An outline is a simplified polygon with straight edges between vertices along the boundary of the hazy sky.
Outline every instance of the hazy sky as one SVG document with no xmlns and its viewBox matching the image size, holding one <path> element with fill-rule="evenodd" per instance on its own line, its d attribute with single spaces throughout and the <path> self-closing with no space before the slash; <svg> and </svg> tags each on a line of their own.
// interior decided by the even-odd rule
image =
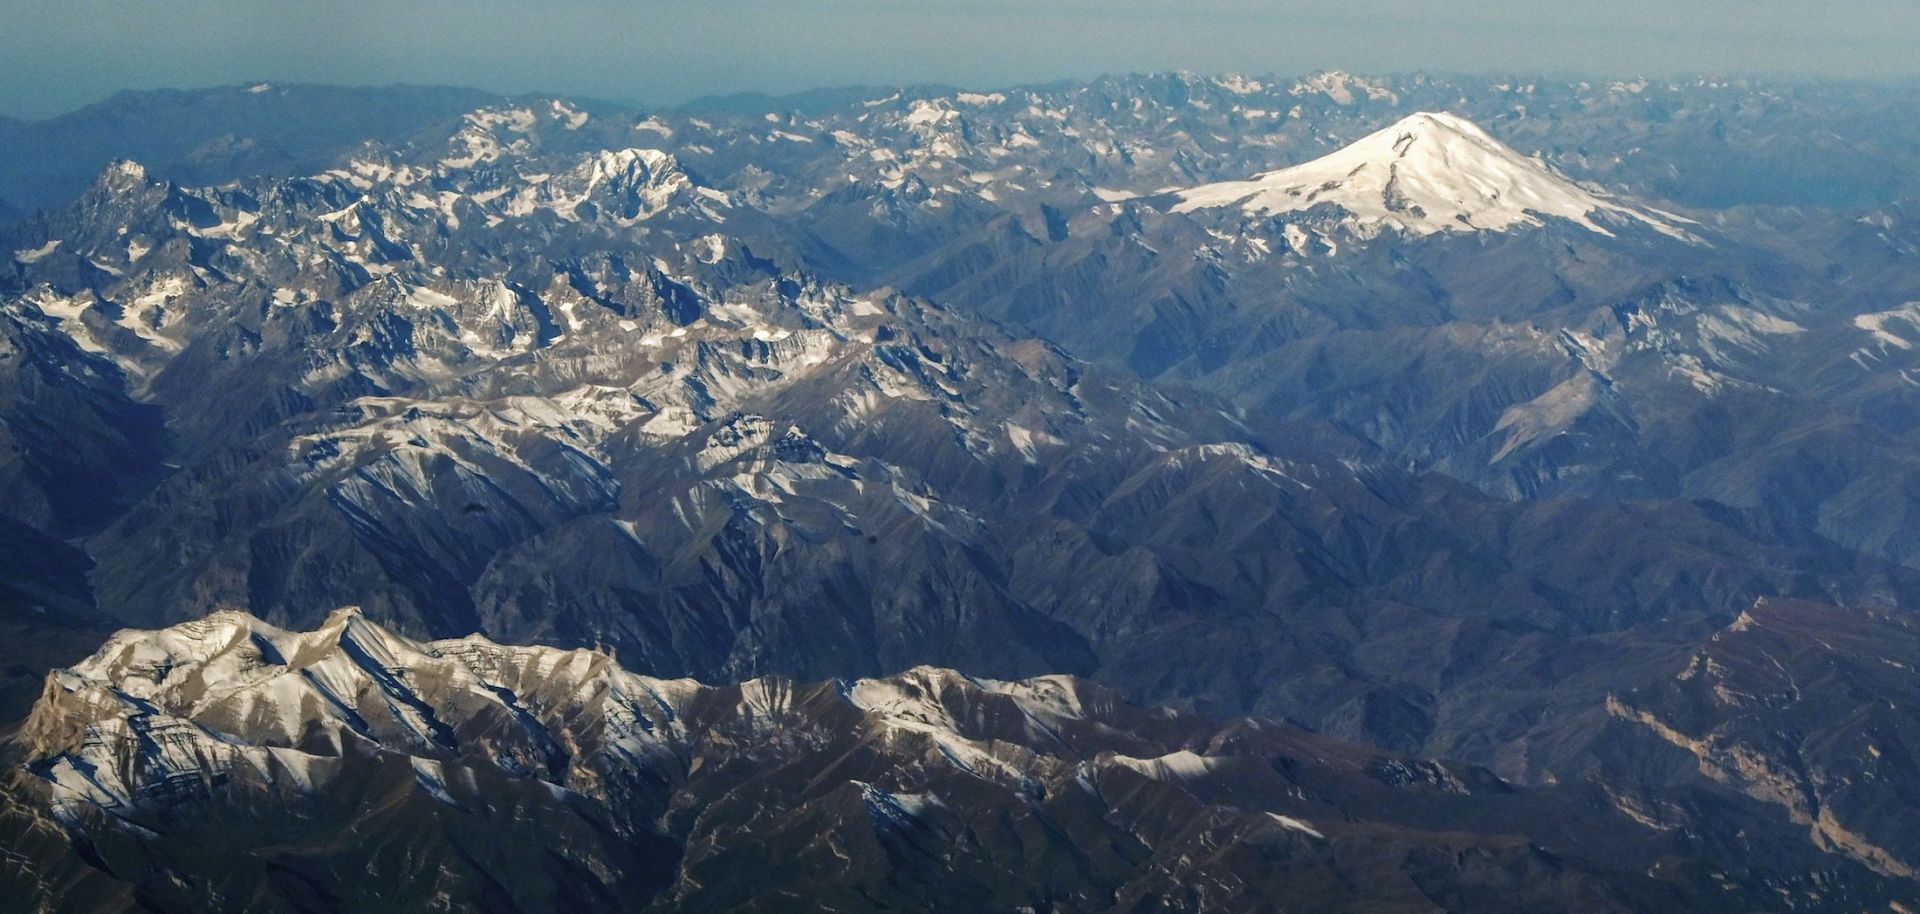
<svg viewBox="0 0 1920 914">
<path fill-rule="evenodd" d="M 1317 0 L 1164 0 L 790 0 L 781 4 L 743 0 L 415 0 L 0 0 L 0 113 L 44 117 L 129 87 L 194 86 L 269 80 L 368 84 L 400 81 L 465 85 L 501 91 L 543 90 L 646 103 L 669 103 L 708 93 L 744 90 L 785 91 L 828 85 L 939 82 L 981 87 L 1111 72 L 1177 69 L 1289 74 L 1330 67 L 1371 73 L 1414 70 L 1583 72 L 1609 75 L 1732 72 L 1886 77 L 1920 75 L 1920 0 L 1832 0 L 1814 4 L 1768 0 L 1561 0 Z"/>
</svg>

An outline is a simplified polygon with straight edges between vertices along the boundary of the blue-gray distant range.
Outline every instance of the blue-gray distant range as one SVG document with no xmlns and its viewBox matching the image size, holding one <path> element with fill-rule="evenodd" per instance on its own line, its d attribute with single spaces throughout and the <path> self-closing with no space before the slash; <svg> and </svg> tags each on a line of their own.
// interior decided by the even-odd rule
<svg viewBox="0 0 1920 914">
<path fill-rule="evenodd" d="M 749 91 L 781 93 L 822 86 L 928 84 L 998 87 L 1130 71 L 1265 72 L 1302 73 L 1330 66 L 1374 72 L 1688 74 L 1738 73 L 1876 80 L 1920 78 L 1912 43 L 1920 31 L 1920 5 L 1907 0 L 1828 0 L 1815 15 L 1791 3 L 1714 0 L 1575 0 L 1549 5 L 1512 0 L 1346 0 L 1338 5 L 1295 0 L 1056 0 L 1040 4 L 982 0 L 721 0 L 709 3 L 622 2 L 610 0 L 354 0 L 311 4 L 210 0 L 160 4 L 138 0 L 11 0 L 0 40 L 0 114 L 44 118 L 130 88 L 199 87 L 264 80 L 357 85 L 400 83 L 472 86 L 506 94 L 539 91 L 660 106 L 716 94 Z"/>
</svg>

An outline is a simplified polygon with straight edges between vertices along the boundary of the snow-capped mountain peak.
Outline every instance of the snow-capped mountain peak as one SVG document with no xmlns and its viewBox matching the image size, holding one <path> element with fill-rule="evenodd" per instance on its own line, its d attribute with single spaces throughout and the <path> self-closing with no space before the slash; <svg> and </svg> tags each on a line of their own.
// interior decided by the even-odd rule
<svg viewBox="0 0 1920 914">
<path fill-rule="evenodd" d="M 1420 236 L 1449 231 L 1484 231 L 1543 224 L 1541 216 L 1559 217 L 1606 236 L 1613 234 L 1596 216 L 1614 223 L 1635 222 L 1676 238 L 1690 238 L 1677 217 L 1621 202 L 1582 187 L 1541 162 L 1511 149 L 1465 118 L 1445 112 L 1418 112 L 1319 159 L 1245 180 L 1214 183 L 1177 192 L 1174 212 L 1236 206 L 1251 214 L 1266 216 L 1305 211 L 1327 204 L 1343 209 L 1355 233 L 1369 237 L 1388 227 Z"/>
</svg>

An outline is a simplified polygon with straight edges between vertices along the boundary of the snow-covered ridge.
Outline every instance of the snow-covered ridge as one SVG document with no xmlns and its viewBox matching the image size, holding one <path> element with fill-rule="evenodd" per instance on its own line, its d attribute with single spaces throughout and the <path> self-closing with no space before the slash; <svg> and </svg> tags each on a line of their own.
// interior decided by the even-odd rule
<svg viewBox="0 0 1920 914">
<path fill-rule="evenodd" d="M 489 226 L 546 211 L 566 221 L 600 221 L 626 227 L 677 210 L 719 223 L 733 200 L 725 193 L 693 182 L 672 154 L 648 147 L 607 149 L 542 161 L 546 170 L 537 172 L 526 149 L 516 149 L 512 167 L 501 167 L 502 156 L 445 160 L 430 168 L 360 158 L 314 177 L 316 181 L 344 183 L 365 194 L 374 205 L 436 216 L 453 229 L 461 225 L 456 205 L 469 205 L 483 214 Z M 344 211 L 331 219 L 346 218 Z"/>
<path fill-rule="evenodd" d="M 1209 184 L 1177 192 L 1173 212 L 1184 212 L 1236 206 L 1251 215 L 1266 216 L 1302 212 L 1327 204 L 1345 211 L 1348 225 L 1358 235 L 1369 238 L 1387 228 L 1419 236 L 1447 232 L 1497 231 L 1544 224 L 1542 216 L 1563 219 L 1602 235 L 1614 234 L 1603 222 L 1638 224 L 1675 238 L 1692 239 L 1679 217 L 1623 202 L 1582 187 L 1538 160 L 1519 154 L 1464 118 L 1445 113 L 1420 112 L 1319 159 L 1245 180 Z"/>
<path fill-rule="evenodd" d="M 597 651 L 500 646 L 480 637 L 422 643 L 391 633 L 350 608 L 336 611 L 314 632 L 288 632 L 241 612 L 221 612 L 159 631 L 121 631 L 88 660 L 52 674 L 23 732 L 25 742 L 43 757 L 32 769 L 53 785 L 56 805 L 89 804 L 109 811 L 138 806 L 185 783 L 208 785 L 236 774 L 297 792 L 321 788 L 351 744 L 411 756 L 422 773 L 438 769 L 432 760 L 483 761 L 515 776 L 535 776 L 577 787 L 592 780 L 592 771 L 567 771 L 555 746 L 587 741 L 610 755 L 635 761 L 669 756 L 674 731 L 673 708 L 700 688 L 695 682 L 634 676 Z"/>
<path fill-rule="evenodd" d="M 1342 106 L 1352 105 L 1361 97 L 1371 100 L 1397 104 L 1400 97 L 1392 91 L 1387 81 L 1354 76 L 1340 71 L 1325 71 L 1305 78 L 1288 89 L 1289 94 L 1295 97 L 1317 95 L 1323 95 Z"/>
<path fill-rule="evenodd" d="M 376 753 L 408 758 L 425 794 L 447 803 L 446 770 L 479 765 L 546 782 L 552 790 L 598 794 L 606 784 L 643 770 L 655 777 L 682 778 L 710 730 L 730 741 L 784 727 L 821 726 L 800 706 L 804 696 L 857 710 L 857 732 L 894 752 L 973 777 L 1018 785 L 1042 769 L 1057 772 L 1071 767 L 1059 758 L 1082 734 L 1107 732 L 1102 719 L 1119 708 L 1112 696 L 1065 676 L 1012 681 L 985 680 L 934 667 L 802 690 L 790 681 L 766 678 L 723 687 L 633 674 L 604 651 L 498 644 L 480 636 L 422 642 L 388 631 L 351 607 L 338 610 L 312 632 L 287 631 L 240 611 L 223 611 L 164 629 L 120 631 L 88 659 L 50 675 L 20 738 L 32 757 L 27 769 L 49 785 L 56 811 L 71 817 L 87 806 L 120 815 L 236 781 L 299 794 L 323 790 L 349 756 Z M 1170 750 L 1182 777 L 1201 776 L 1212 764 L 1189 749 Z M 1128 756 L 1105 755 L 1090 764 L 1162 773 Z"/>
</svg>

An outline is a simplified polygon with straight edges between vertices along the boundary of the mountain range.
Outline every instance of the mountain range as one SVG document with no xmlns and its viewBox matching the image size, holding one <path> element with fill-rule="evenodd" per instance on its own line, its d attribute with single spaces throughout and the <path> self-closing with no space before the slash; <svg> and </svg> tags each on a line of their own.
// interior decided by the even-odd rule
<svg viewBox="0 0 1920 914">
<path fill-rule="evenodd" d="M 13 843 L 59 861 L 29 879 L 14 873 L 8 896 L 48 910 L 404 910 L 437 905 L 461 909 L 674 911 L 831 909 L 1269 911 L 1279 909 L 1557 911 L 1745 910 L 1774 903 L 1779 888 L 1754 879 L 1752 859 L 1728 874 L 1702 862 L 1702 837 L 1666 828 L 1647 835 L 1646 814 L 1588 785 L 1520 790 L 1484 770 L 1381 753 L 1252 719 L 1211 725 L 1184 713 L 1131 709 L 1110 692 L 1064 676 L 1000 682 L 924 666 L 882 678 L 806 684 L 763 678 L 723 687 L 634 675 L 598 651 L 505 647 L 476 636 L 423 644 L 393 635 L 347 607 L 310 632 L 289 632 L 232 611 L 158 631 L 120 633 L 80 665 L 54 673 L 17 743 L 34 759 L 12 777 L 37 801 L 4 810 Z M 1833 904 L 1900 904 L 1915 897 L 1857 867 L 1829 869 L 1820 893 Z"/>
<path fill-rule="evenodd" d="M 563 98 L 267 85 L 120 97 L 69 117 L 0 128 L 0 197 L 29 209 L 0 242 L 0 625 L 21 647 L 4 680 L 11 739 L 9 879 L 42 910 L 399 910 L 435 897 L 476 909 L 815 910 L 1268 910 L 1278 896 L 1300 910 L 1917 910 L 1910 613 L 1920 593 L 1916 437 L 1920 290 L 1910 90 L 1849 84 L 1574 82 L 1322 74 L 1297 81 L 1167 74 L 977 93 L 930 87 L 707 102 L 665 113 Z"/>
</svg>

